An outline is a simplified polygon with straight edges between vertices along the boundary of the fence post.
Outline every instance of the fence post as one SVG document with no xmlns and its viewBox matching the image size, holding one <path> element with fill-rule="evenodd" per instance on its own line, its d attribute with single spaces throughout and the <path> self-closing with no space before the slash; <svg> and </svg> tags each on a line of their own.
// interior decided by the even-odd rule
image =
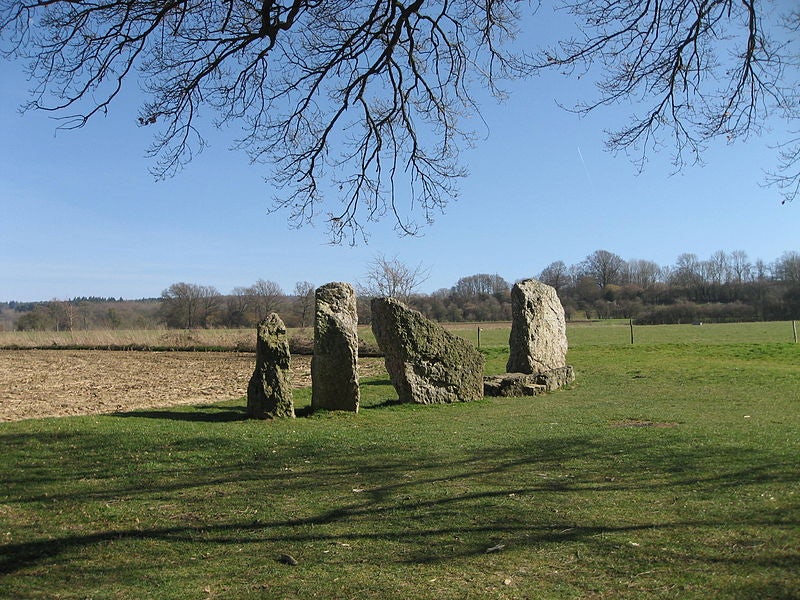
<svg viewBox="0 0 800 600">
<path fill-rule="evenodd" d="M 479 325 L 477 328 L 477 348 L 480 349 L 481 345 L 481 328 Z"/>
<path fill-rule="evenodd" d="M 633 321 L 631 318 L 629 322 L 630 326 L 630 342 L 632 346 L 634 343 L 634 332 Z"/>
<path fill-rule="evenodd" d="M 795 344 L 798 343 L 798 337 L 797 332 L 796 321 L 793 320 L 792 323 L 793 335 Z"/>
</svg>

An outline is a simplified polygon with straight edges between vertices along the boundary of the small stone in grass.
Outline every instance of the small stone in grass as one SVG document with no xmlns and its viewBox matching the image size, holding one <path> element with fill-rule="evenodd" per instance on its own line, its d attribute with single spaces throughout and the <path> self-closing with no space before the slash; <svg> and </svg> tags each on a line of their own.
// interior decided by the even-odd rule
<svg viewBox="0 0 800 600">
<path fill-rule="evenodd" d="M 281 554 L 278 559 L 278 561 L 284 564 L 292 566 L 296 566 L 300 563 L 292 556 L 288 554 Z"/>
</svg>

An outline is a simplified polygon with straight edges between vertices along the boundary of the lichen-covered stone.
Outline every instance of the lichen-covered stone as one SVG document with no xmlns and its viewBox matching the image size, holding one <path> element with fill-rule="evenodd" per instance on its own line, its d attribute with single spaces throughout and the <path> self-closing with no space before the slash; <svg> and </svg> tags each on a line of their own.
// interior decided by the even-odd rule
<svg viewBox="0 0 800 600">
<path fill-rule="evenodd" d="M 316 290 L 314 348 L 311 366 L 312 384 L 312 409 L 338 410 L 358 412 L 360 400 L 360 391 L 358 379 L 358 348 L 356 296 L 352 286 L 346 283 L 333 282 L 322 286 Z"/>
<path fill-rule="evenodd" d="M 512 306 L 512 326 L 509 341 L 510 353 L 506 371 L 510 373 L 542 373 L 566 367 L 567 340 L 564 311 L 554 288 L 533 279 L 528 279 L 514 285 L 511 292 Z"/>
<path fill-rule="evenodd" d="M 514 397 L 535 396 L 544 393 L 546 390 L 545 386 L 536 383 L 536 376 L 534 375 L 519 373 L 508 373 L 501 375 L 489 376 L 484 378 L 484 395 L 488 397 Z"/>
<path fill-rule="evenodd" d="M 295 416 L 290 375 L 290 354 L 285 325 L 277 314 L 272 313 L 258 324 L 257 331 L 256 365 L 247 390 L 247 415 L 251 418 L 262 419 Z"/>
<path fill-rule="evenodd" d="M 550 370 L 543 373 L 537 374 L 537 383 L 544 386 L 547 391 L 552 391 L 563 387 L 570 384 L 575 381 L 575 373 L 571 364 L 566 366 Z"/>
<path fill-rule="evenodd" d="M 517 397 L 534 396 L 563 387 L 574 381 L 575 377 L 573 368 L 569 365 L 561 368 L 541 373 L 532 374 L 518 373 L 507 373 L 500 375 L 484 377 L 484 395 L 488 397 Z"/>
<path fill-rule="evenodd" d="M 393 298 L 378 298 L 371 301 L 372 328 L 379 346 L 384 354 L 387 371 L 401 401 L 423 404 L 433 404 L 475 400 L 483 397 L 483 356 L 467 340 L 453 335 L 437 324 Z"/>
</svg>

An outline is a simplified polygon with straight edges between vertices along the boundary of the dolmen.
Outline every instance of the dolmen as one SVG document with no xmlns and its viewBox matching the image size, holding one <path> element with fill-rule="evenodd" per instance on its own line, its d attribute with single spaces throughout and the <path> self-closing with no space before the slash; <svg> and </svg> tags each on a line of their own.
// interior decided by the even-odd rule
<svg viewBox="0 0 800 600">
<path fill-rule="evenodd" d="M 574 369 L 566 364 L 566 356 L 568 348 L 564 310 L 554 288 L 534 279 L 528 279 L 516 283 L 511 290 L 512 308 L 512 325 L 509 341 L 510 352 L 505 375 L 487 377 L 484 386 L 485 396 L 529 396 L 560 388 L 575 380 Z"/>
<path fill-rule="evenodd" d="M 424 404 L 454 403 L 479 399 L 484 395 L 483 375 L 484 357 L 468 341 L 451 333 L 394 298 L 376 298 L 371 301 L 372 329 L 378 344 L 385 357 L 385 364 L 391 380 L 401 402 Z"/>
</svg>

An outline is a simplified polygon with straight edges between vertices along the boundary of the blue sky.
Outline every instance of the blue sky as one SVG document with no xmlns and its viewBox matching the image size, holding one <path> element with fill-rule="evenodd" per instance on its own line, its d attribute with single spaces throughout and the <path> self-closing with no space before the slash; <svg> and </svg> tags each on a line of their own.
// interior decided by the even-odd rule
<svg viewBox="0 0 800 600">
<path fill-rule="evenodd" d="M 627 259 L 647 259 L 669 266 L 684 251 L 706 258 L 716 250 L 745 250 L 751 259 L 774 260 L 787 250 L 799 250 L 800 204 L 781 205 L 778 190 L 762 187 L 764 170 L 775 166 L 775 155 L 769 144 L 786 136 L 780 123 L 765 137 L 734 145 L 716 144 L 704 156 L 705 164 L 673 175 L 669 151 L 652 155 L 643 175 L 627 158 L 605 152 L 603 130 L 625 121 L 626 106 L 607 108 L 585 119 L 560 109 L 556 102 L 569 104 L 594 92 L 589 82 L 547 76 L 506 85 L 512 97 L 502 105 L 489 100 L 481 107 L 488 126 L 475 148 L 462 156 L 470 174 L 460 185 L 461 197 L 416 238 L 399 238 L 388 223 L 373 226 L 368 245 L 330 247 L 324 225 L 291 230 L 283 213 L 267 214 L 273 193 L 260 166 L 250 166 L 245 154 L 228 151 L 229 132 L 205 132 L 211 145 L 175 178 L 157 183 L 150 175 L 145 154 L 152 132 L 136 125 L 136 97 L 130 96 L 80 131 L 56 131 L 56 123 L 43 113 L 18 114 L 29 86 L 16 63 L 0 62 L 0 256 L 0 301 L 63 299 L 79 296 L 152 297 L 179 280 L 217 287 L 223 294 L 261 279 L 275 280 L 289 293 L 297 282 L 360 281 L 370 260 L 378 253 L 428 267 L 431 274 L 422 291 L 452 286 L 461 276 L 496 272 L 510 281 L 535 275 L 554 260 L 575 264 L 597 249 L 607 249 Z"/>
</svg>

